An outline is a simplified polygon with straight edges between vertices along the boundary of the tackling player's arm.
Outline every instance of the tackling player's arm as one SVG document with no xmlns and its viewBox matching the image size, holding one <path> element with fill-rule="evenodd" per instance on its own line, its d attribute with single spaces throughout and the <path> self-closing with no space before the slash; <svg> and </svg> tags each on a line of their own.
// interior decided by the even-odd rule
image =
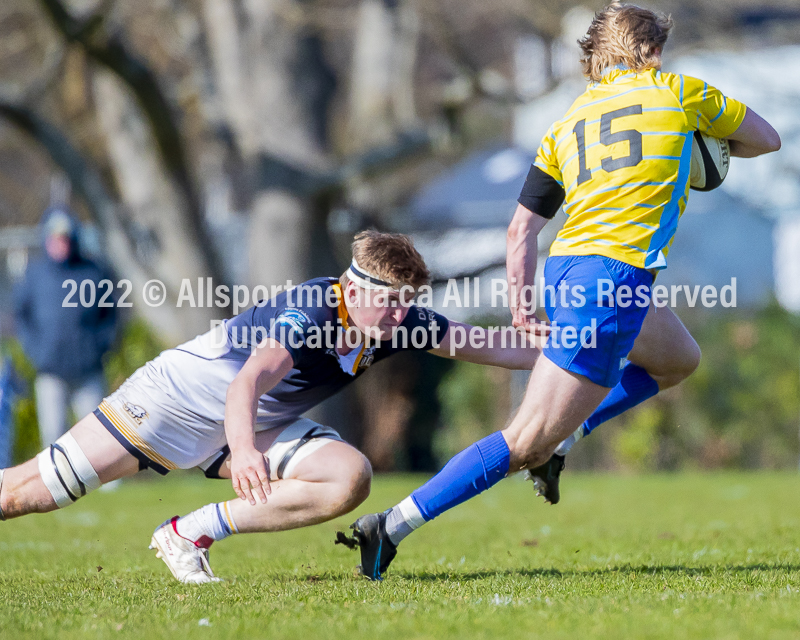
<svg viewBox="0 0 800 640">
<path fill-rule="evenodd" d="M 730 145 L 730 151 L 732 156 L 747 158 L 753 157 L 780 150 L 781 142 L 779 134 L 769 123 L 748 107 L 744 119 L 737 129 L 728 138 Z"/>
<path fill-rule="evenodd" d="M 256 349 L 228 387 L 225 412 L 225 432 L 231 455 L 231 476 L 233 489 L 240 498 L 249 500 L 250 504 L 255 505 L 251 485 L 263 503 L 267 502 L 267 496 L 270 492 L 269 475 L 264 455 L 256 449 L 254 431 L 259 397 L 274 387 L 292 369 L 293 359 L 288 350 L 275 339 L 267 338 Z"/>
<path fill-rule="evenodd" d="M 524 332 L 515 331 L 513 335 L 506 329 L 486 329 L 450 320 L 448 329 L 437 347 L 430 349 L 430 353 L 443 357 L 479 364 L 518 370 L 528 370 L 532 369 L 544 345 L 549 327 L 542 325 L 542 333 Z"/>
</svg>

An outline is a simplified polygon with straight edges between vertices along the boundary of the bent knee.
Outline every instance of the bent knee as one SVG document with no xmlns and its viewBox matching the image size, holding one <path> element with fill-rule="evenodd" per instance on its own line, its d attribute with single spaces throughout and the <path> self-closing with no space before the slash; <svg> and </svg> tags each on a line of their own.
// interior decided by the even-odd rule
<svg viewBox="0 0 800 640">
<path fill-rule="evenodd" d="M 369 495 L 371 488 L 372 470 L 369 461 L 359 453 L 357 458 L 350 467 L 348 471 L 333 483 L 330 503 L 332 515 L 342 515 L 350 512 L 364 502 Z"/>
<path fill-rule="evenodd" d="M 660 377 L 654 376 L 658 383 L 660 390 L 675 386 L 680 383 L 694 373 L 699 366 L 701 359 L 701 351 L 697 343 L 692 340 L 691 344 L 686 346 L 679 361 L 677 362 L 672 371 Z"/>
<path fill-rule="evenodd" d="M 685 377 L 687 377 L 696 371 L 700 364 L 702 356 L 701 350 L 699 346 L 696 342 L 693 342 L 693 346 L 691 350 L 690 354 L 687 358 L 685 373 Z"/>
<path fill-rule="evenodd" d="M 346 509 L 345 513 L 354 509 L 366 500 L 369 495 L 371 489 L 372 469 L 370 464 L 366 457 L 360 455 L 359 465 L 354 465 L 353 472 L 345 484 L 346 488 L 342 502 L 342 508 Z"/>
<path fill-rule="evenodd" d="M 698 368 L 701 358 L 701 351 L 699 346 L 692 336 L 687 331 L 685 335 L 679 350 L 680 356 L 675 364 L 674 371 L 674 376 L 680 380 L 684 379 L 690 375 Z"/>
</svg>

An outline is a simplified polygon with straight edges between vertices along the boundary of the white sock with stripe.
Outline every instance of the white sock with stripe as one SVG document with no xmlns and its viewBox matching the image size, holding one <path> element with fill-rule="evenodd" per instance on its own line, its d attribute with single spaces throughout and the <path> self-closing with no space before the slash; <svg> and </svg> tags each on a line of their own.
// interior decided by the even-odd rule
<svg viewBox="0 0 800 640">
<path fill-rule="evenodd" d="M 559 444 L 554 453 L 558 455 L 565 456 L 576 442 L 583 437 L 583 424 L 576 431 Z"/>
<path fill-rule="evenodd" d="M 409 496 L 389 511 L 386 518 L 386 528 L 387 534 L 392 543 L 396 546 L 413 531 L 426 522 L 419 509 L 410 496 Z"/>
<path fill-rule="evenodd" d="M 179 518 L 175 524 L 176 529 L 179 535 L 193 542 L 199 547 L 209 547 L 211 542 L 223 539 L 239 532 L 232 517 L 228 502 L 218 503 L 213 503 L 205 506 L 183 517 Z"/>
</svg>

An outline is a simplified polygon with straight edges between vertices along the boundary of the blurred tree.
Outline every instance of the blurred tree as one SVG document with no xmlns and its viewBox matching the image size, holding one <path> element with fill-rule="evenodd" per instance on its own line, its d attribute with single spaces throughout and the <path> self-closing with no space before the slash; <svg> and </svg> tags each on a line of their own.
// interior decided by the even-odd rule
<svg viewBox="0 0 800 640">
<path fill-rule="evenodd" d="M 30 459 L 40 451 L 39 430 L 36 415 L 36 403 L 29 392 L 33 387 L 36 372 L 24 353 L 21 346 L 16 340 L 6 339 L 0 345 L 0 351 L 9 358 L 15 375 L 26 388 L 20 389 L 20 395 L 16 400 L 13 407 L 14 419 L 14 427 L 12 450 L 12 458 L 15 463 Z"/>
<path fill-rule="evenodd" d="M 435 446 L 437 456 L 440 460 L 445 461 L 477 440 L 505 427 L 510 416 L 511 406 L 510 390 L 511 386 L 511 372 L 505 369 L 486 367 L 469 363 L 456 362 L 448 372 L 438 390 L 447 429 L 437 434 Z"/>
<path fill-rule="evenodd" d="M 91 3 L 81 13 L 62 0 L 41 0 L 39 16 L 35 8 L 15 0 L 16 15 L 25 17 L 24 37 L 49 51 L 58 40 L 42 18 L 46 15 L 68 45 L 55 46 L 61 55 L 43 55 L 46 70 L 17 82 L 16 91 L 0 91 L 0 114 L 36 138 L 70 177 L 112 246 L 110 257 L 120 273 L 135 280 L 137 291 L 149 277 L 165 281 L 172 304 L 141 310 L 171 343 L 203 331 L 214 314 L 212 309 L 176 310 L 175 303 L 182 281 L 211 276 L 219 284 L 238 280 L 221 258 L 206 200 L 210 194 L 232 194 L 222 205 L 221 217 L 243 212 L 247 229 L 234 240 L 247 250 L 245 281 L 250 284 L 280 284 L 337 269 L 326 235 L 326 214 L 352 177 L 373 174 L 427 145 L 425 132 L 386 138 L 343 164 L 333 161 L 328 134 L 329 110 L 337 84 L 335 73 L 323 56 L 321 33 L 310 19 L 310 3 L 238 2 L 231 0 L 137 4 Z M 66 75 L 51 72 L 61 64 Z"/>
<path fill-rule="evenodd" d="M 0 43 L 22 42 L 27 72 L 19 74 L 13 65 L 0 66 L 0 115 L 36 139 L 70 179 L 104 236 L 108 255 L 120 275 L 132 280 L 137 294 L 152 277 L 165 282 L 169 301 L 159 308 L 135 305 L 169 345 L 207 329 L 210 320 L 228 310 L 176 307 L 180 283 L 210 276 L 216 283 L 278 284 L 341 270 L 328 237 L 327 215 L 334 205 L 382 210 L 393 197 L 372 188 L 408 157 L 429 149 L 429 124 L 417 115 L 415 87 L 426 80 L 416 64 L 423 32 L 418 14 L 429 7 L 409 1 L 365 0 L 360 3 L 223 0 L 173 0 L 130 3 L 60 0 L 7 0 L 2 9 L 9 18 L 0 28 Z M 421 432 L 406 435 L 413 402 L 397 426 L 399 442 L 413 441 L 418 451 L 406 459 L 430 460 L 426 421 L 418 418 Z M 413 388 L 419 379 L 411 362 L 397 367 L 397 388 Z M 241 223 L 233 237 L 218 232 L 234 217 Z M 377 419 L 367 422 L 372 430 L 386 430 L 388 425 Z M 354 433 L 355 440 L 379 442 L 375 435 Z M 395 196 L 406 192 L 407 179 L 393 186 Z M 470 64 L 476 69 L 481 57 L 473 47 Z M 442 35 L 427 29 L 428 41 Z"/>
</svg>

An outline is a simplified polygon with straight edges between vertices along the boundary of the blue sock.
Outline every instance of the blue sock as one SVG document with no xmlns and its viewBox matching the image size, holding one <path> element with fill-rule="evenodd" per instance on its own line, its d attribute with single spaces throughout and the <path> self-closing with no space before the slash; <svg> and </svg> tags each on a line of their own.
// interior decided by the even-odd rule
<svg viewBox="0 0 800 640">
<path fill-rule="evenodd" d="M 504 478 L 509 469 L 510 451 L 501 432 L 495 432 L 467 448 L 452 458 L 439 473 L 410 495 L 425 521 L 429 521 L 451 508 L 460 504 L 489 488 Z"/>
<path fill-rule="evenodd" d="M 657 394 L 659 390 L 657 383 L 644 369 L 630 362 L 625 368 L 620 382 L 610 390 L 608 394 L 595 411 L 579 428 L 556 448 L 555 453 L 562 455 L 566 455 L 576 441 L 588 435 L 601 424 Z"/>
<path fill-rule="evenodd" d="M 659 390 L 657 382 L 648 374 L 646 370 L 630 362 L 625 368 L 620 382 L 613 388 L 591 416 L 583 423 L 583 437 L 589 435 L 596 427 L 605 422 L 657 394 Z"/>
</svg>

